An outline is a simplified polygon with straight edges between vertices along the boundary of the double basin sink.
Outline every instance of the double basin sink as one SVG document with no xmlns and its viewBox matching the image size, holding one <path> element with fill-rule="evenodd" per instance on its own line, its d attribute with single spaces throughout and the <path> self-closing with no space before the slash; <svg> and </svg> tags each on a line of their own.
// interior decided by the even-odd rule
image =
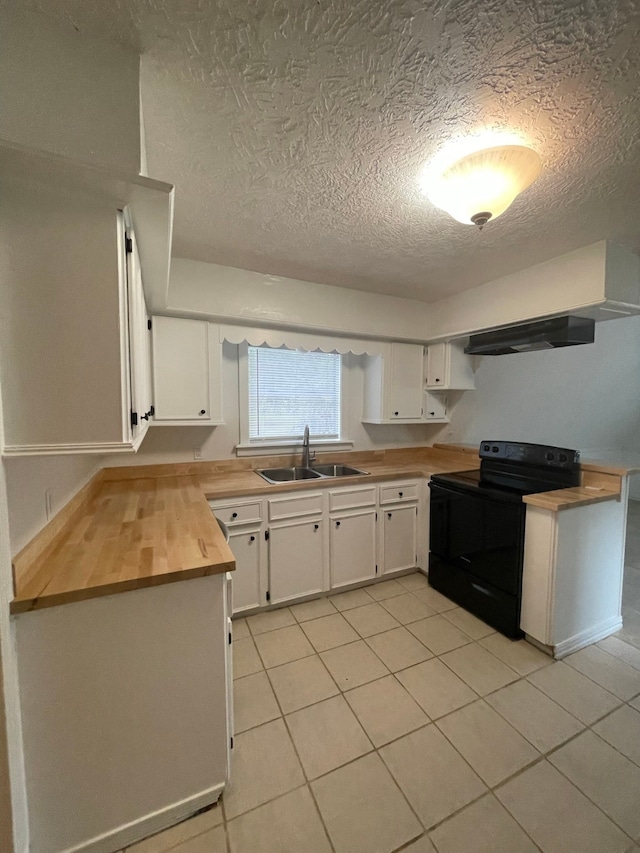
<svg viewBox="0 0 640 853">
<path fill-rule="evenodd" d="M 318 464 L 311 467 L 287 467 L 257 470 L 256 472 L 268 482 L 274 484 L 285 482 L 301 480 L 309 480 L 347 476 L 364 475 L 369 473 L 344 464 Z"/>
</svg>

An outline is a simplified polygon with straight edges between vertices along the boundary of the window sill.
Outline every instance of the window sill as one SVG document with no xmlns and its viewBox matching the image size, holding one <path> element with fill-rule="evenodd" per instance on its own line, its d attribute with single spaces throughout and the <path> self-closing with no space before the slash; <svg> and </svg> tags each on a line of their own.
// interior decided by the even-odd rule
<svg viewBox="0 0 640 853">
<path fill-rule="evenodd" d="M 289 452 L 294 453 L 302 453 L 302 441 L 298 442 L 274 442 L 255 444 L 237 444 L 235 450 L 237 457 L 254 456 L 264 456 L 284 454 Z M 347 451 L 352 449 L 353 445 L 353 441 L 342 439 L 340 440 L 311 441 L 311 451 Z"/>
</svg>

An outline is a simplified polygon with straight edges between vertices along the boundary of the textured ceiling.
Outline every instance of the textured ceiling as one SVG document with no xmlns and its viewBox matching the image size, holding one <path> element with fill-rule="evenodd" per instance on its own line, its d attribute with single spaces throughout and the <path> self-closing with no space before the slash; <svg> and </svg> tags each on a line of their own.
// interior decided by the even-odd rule
<svg viewBox="0 0 640 853">
<path fill-rule="evenodd" d="M 429 300 L 484 282 L 605 237 L 640 249 L 640 7 L 629 0 L 333 0 L 64 0 L 29 0 L 30 5 L 82 31 L 128 43 L 143 51 L 142 87 L 149 175 L 177 184 L 174 254 L 279 275 Z M 449 139 L 487 129 L 518 131 L 542 155 L 544 173 L 504 216 L 480 231 L 457 223 L 431 205 L 418 188 L 419 173 Z"/>
</svg>

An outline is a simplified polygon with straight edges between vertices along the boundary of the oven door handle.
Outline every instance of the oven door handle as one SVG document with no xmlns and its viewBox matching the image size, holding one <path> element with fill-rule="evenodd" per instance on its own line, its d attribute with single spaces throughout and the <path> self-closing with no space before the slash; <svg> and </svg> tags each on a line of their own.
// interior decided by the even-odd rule
<svg viewBox="0 0 640 853">
<path fill-rule="evenodd" d="M 471 586 L 475 590 L 489 597 L 494 597 L 492 593 L 490 591 L 476 583 L 472 582 Z"/>
</svg>

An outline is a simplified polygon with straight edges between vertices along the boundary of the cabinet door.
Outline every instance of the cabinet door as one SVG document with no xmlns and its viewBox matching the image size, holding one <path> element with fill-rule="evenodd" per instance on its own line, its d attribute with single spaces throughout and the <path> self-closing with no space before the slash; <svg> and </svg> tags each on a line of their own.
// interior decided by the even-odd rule
<svg viewBox="0 0 640 853">
<path fill-rule="evenodd" d="M 210 404 L 209 343 L 208 323 L 204 321 L 165 317 L 153 317 L 153 368 L 155 421 L 209 422 L 211 418 Z"/>
<path fill-rule="evenodd" d="M 447 365 L 447 343 L 432 344 L 427 349 L 427 367 L 426 386 L 429 388 L 444 388 L 448 387 Z"/>
<path fill-rule="evenodd" d="M 137 417 L 132 419 L 131 434 L 135 445 L 141 441 L 149 424 L 149 420 L 153 413 L 152 402 L 151 357 L 151 337 L 148 326 L 148 317 L 144 295 L 138 250 L 134 232 L 130 230 L 129 235 L 131 250 L 127 255 L 127 280 L 129 323 L 129 354 L 131 401 L 131 410 Z"/>
<path fill-rule="evenodd" d="M 375 509 L 330 520 L 330 576 L 332 589 L 374 578 L 377 572 L 376 547 L 376 514 Z"/>
<path fill-rule="evenodd" d="M 302 520 L 284 525 L 272 526 L 269 531 L 269 587 L 271 604 L 323 591 L 325 551 L 322 519 L 313 520 Z"/>
<path fill-rule="evenodd" d="M 265 591 L 261 591 L 261 545 L 260 530 L 257 528 L 249 530 L 230 530 L 229 545 L 234 555 L 236 562 L 236 569 L 232 574 L 233 608 L 233 613 L 236 614 L 248 609 L 266 605 Z"/>
<path fill-rule="evenodd" d="M 383 573 L 414 567 L 417 561 L 417 507 L 410 506 L 383 510 L 382 535 L 382 546 L 383 550 L 382 567 Z"/>
<path fill-rule="evenodd" d="M 393 419 L 420 419 L 422 410 L 423 365 L 424 353 L 423 347 L 418 345 L 393 343 L 391 349 L 391 370 L 389 378 L 389 417 Z"/>
<path fill-rule="evenodd" d="M 423 406 L 424 412 L 423 416 L 425 420 L 442 420 L 447 418 L 446 402 L 447 404 L 446 396 L 431 394 L 424 392 L 424 402 Z"/>
</svg>

